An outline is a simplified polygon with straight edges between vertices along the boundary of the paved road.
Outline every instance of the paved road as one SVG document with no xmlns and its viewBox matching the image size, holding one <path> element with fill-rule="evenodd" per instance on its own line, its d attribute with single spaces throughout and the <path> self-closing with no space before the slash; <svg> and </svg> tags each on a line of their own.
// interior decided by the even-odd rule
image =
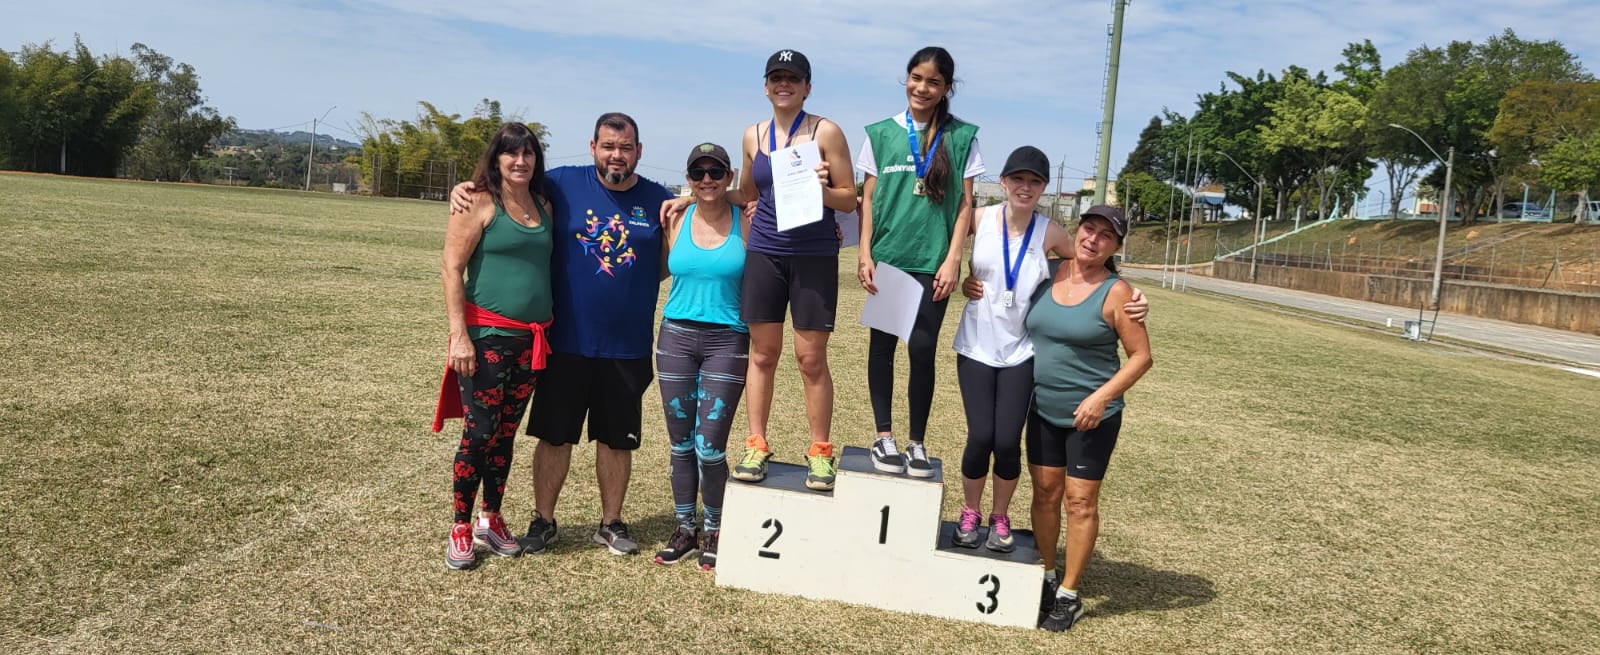
<svg viewBox="0 0 1600 655">
<path fill-rule="evenodd" d="M 1543 359 L 1559 361 L 1589 369 L 1600 370 L 1600 336 L 1448 313 L 1439 313 L 1435 335 L 1503 350 L 1526 353 Z M 1397 334 L 1404 320 L 1417 320 L 1416 312 L 1393 306 L 1268 286 L 1222 280 L 1199 275 L 1189 275 L 1186 279 L 1188 289 L 1236 297 L 1382 325 L 1392 319 Z M 1150 286 L 1159 286 L 1163 271 L 1123 267 L 1123 275 L 1144 281 Z"/>
</svg>

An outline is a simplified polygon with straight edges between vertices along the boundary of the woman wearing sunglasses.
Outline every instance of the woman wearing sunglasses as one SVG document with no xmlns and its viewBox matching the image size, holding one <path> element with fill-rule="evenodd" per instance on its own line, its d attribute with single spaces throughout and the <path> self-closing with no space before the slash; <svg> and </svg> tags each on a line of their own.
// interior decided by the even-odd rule
<svg viewBox="0 0 1600 655">
<path fill-rule="evenodd" d="M 934 394 L 936 345 L 949 298 L 959 282 L 960 266 L 971 217 L 973 181 L 986 171 L 977 144 L 978 127 L 950 114 L 955 64 L 949 52 L 940 47 L 926 47 L 916 52 L 906 65 L 906 108 L 866 128 L 867 136 L 855 166 L 865 177 L 862 203 L 858 279 L 864 290 L 877 293 L 874 277 L 877 264 L 889 264 L 909 274 L 922 285 L 922 293 L 908 345 L 909 367 L 907 394 L 909 409 L 908 442 L 903 456 L 892 431 L 894 362 L 898 339 L 892 334 L 871 329 L 868 362 L 868 383 L 876 430 L 870 459 L 877 470 L 926 478 L 934 473 L 923 443 Z"/>
<path fill-rule="evenodd" d="M 678 220 L 667 219 L 662 250 L 672 280 L 657 340 L 656 363 L 665 419 L 670 441 L 670 478 L 678 525 L 654 560 L 660 564 L 674 564 L 700 552 L 699 566 L 707 570 L 715 568 L 722 502 L 728 478 L 725 451 L 732 422 L 744 388 L 750 342 L 748 326 L 738 317 L 749 224 L 726 196 L 731 168 L 728 153 L 719 145 L 706 143 L 693 147 L 687 160 L 687 178 L 694 202 Z M 696 521 L 696 493 L 704 511 L 703 522 Z"/>
</svg>

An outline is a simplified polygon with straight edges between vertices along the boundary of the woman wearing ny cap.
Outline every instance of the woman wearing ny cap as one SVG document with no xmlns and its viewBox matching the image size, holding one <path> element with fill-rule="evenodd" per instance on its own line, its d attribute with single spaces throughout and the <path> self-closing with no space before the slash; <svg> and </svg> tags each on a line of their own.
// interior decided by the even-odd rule
<svg viewBox="0 0 1600 655">
<path fill-rule="evenodd" d="M 750 342 L 748 328 L 739 317 L 748 223 L 726 195 L 732 163 L 724 148 L 706 142 L 691 149 L 687 163 L 687 180 L 694 200 L 679 220 L 668 219 L 663 240 L 664 256 L 672 281 L 656 344 L 657 375 L 670 442 L 670 478 L 678 525 L 654 560 L 661 564 L 674 564 L 700 552 L 699 566 L 707 571 L 715 567 L 720 531 L 720 515 L 728 474 L 725 453 L 731 425 L 744 388 Z M 696 490 L 704 511 L 703 523 L 696 525 Z"/>
<path fill-rule="evenodd" d="M 750 227 L 741 296 L 740 317 L 750 329 L 750 364 L 747 378 L 749 434 L 744 457 L 732 474 L 742 481 L 764 480 L 771 451 L 767 438 L 777 362 L 782 353 L 786 310 L 793 318 L 796 358 L 802 379 L 811 444 L 806 456 L 808 488 L 827 491 L 834 487 L 836 464 L 830 439 L 834 392 L 827 356 L 827 343 L 834 327 L 837 301 L 839 243 L 834 211 L 853 211 L 856 201 L 847 142 L 838 124 L 803 110 L 811 89 L 811 69 L 807 58 L 796 50 L 780 50 L 767 59 L 763 89 L 772 106 L 772 117 L 747 127 L 743 138 L 742 201 L 757 201 Z M 822 159 L 816 170 L 823 187 L 823 212 L 817 221 L 780 231 L 777 226 L 771 162 L 771 152 L 814 141 Z"/>
<path fill-rule="evenodd" d="M 1126 222 L 1120 209 L 1100 204 L 1084 212 L 1073 235 L 1074 259 L 1064 260 L 1049 282 L 1036 289 L 1024 320 L 1035 350 L 1033 411 L 1028 420 L 1026 446 L 1034 492 L 1032 520 L 1040 553 L 1047 553 L 1045 591 L 1048 595 L 1054 576 L 1054 556 L 1064 498 L 1066 510 L 1066 555 L 1058 586 L 1040 625 L 1050 631 L 1068 630 L 1085 611 L 1078 594 L 1078 582 L 1091 557 L 1099 528 L 1098 503 L 1100 488 L 1122 425 L 1123 395 L 1153 364 L 1145 326 L 1131 317 L 1124 306 L 1133 297 L 1133 287 L 1118 277 L 1112 258 L 1126 236 Z M 1119 362 L 1118 342 L 1128 357 Z"/>
<path fill-rule="evenodd" d="M 954 341 L 958 376 L 969 432 L 961 463 L 964 502 L 952 540 L 956 547 L 978 548 L 982 498 L 992 459 L 994 492 L 985 547 L 1005 553 L 1014 549 L 1009 508 L 1021 474 L 1021 442 L 1034 382 L 1034 348 L 1024 323 L 1036 289 L 1050 277 L 1046 253 L 1072 258 L 1072 233 L 1035 210 L 1049 182 L 1049 159 L 1039 149 L 1026 145 L 1008 155 L 999 181 L 1006 192 L 1006 203 L 982 209 L 973 229 L 971 275 L 962 287 L 968 297 Z M 1124 311 L 1141 321 L 1149 307 L 1137 290 Z"/>
<path fill-rule="evenodd" d="M 924 442 L 934 392 L 936 347 L 950 294 L 956 290 L 972 211 L 973 180 L 985 172 L 976 137 L 979 128 L 950 114 L 955 64 L 949 52 L 940 47 L 926 47 L 916 52 L 907 63 L 905 84 L 906 108 L 865 128 L 867 134 L 855 166 L 865 177 L 862 200 L 858 279 L 865 291 L 877 293 L 874 278 L 878 264 L 887 264 L 910 274 L 923 288 L 908 345 L 909 367 L 907 394 L 909 410 L 908 443 L 902 456 L 893 433 L 894 364 L 897 336 L 874 329 L 869 332 L 868 383 L 876 434 L 869 455 L 876 470 L 925 478 L 934 475 Z"/>
</svg>

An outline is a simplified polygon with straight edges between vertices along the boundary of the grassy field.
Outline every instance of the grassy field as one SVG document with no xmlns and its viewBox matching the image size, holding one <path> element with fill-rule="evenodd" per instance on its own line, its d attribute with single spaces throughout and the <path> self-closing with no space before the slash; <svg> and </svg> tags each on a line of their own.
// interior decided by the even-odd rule
<svg viewBox="0 0 1600 655">
<path fill-rule="evenodd" d="M 587 448 L 578 454 L 559 515 L 563 541 L 551 552 L 449 573 L 441 563 L 448 517 L 448 470 L 455 437 L 427 432 L 446 340 L 437 273 L 444 215 L 441 204 L 252 190 L 0 175 L 1 340 L 10 372 L 0 379 L 0 557 L 0 644 L 9 652 L 423 652 L 997 652 L 1596 652 L 1600 621 L 1600 439 L 1594 427 L 1600 380 L 1465 354 L 1201 297 L 1150 289 L 1155 370 L 1130 394 L 1128 420 L 1104 490 L 1102 542 L 1084 584 L 1090 614 L 1068 634 L 998 628 L 714 587 L 712 574 L 609 555 L 586 542 L 599 510 Z M 672 524 L 658 395 L 652 387 L 626 515 L 649 550 L 660 546 Z M 865 331 L 853 324 L 864 294 L 846 287 L 831 357 L 839 396 L 835 440 L 862 445 L 872 425 L 865 397 Z M 934 455 L 958 459 L 963 421 L 951 355 L 942 357 L 930 445 Z M 792 361 L 780 372 L 773 443 L 791 462 L 803 449 L 804 420 Z M 531 513 L 526 442 L 507 498 L 507 516 L 519 531 Z M 954 518 L 960 494 L 948 486 L 945 515 Z M 952 338 L 959 307 L 952 306 L 943 339 Z"/>
</svg>

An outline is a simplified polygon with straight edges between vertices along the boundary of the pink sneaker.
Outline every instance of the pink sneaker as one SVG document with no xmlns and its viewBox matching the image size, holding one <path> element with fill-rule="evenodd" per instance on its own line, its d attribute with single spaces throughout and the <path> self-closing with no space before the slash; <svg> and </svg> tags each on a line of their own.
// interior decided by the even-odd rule
<svg viewBox="0 0 1600 655">
<path fill-rule="evenodd" d="M 990 517 L 990 525 L 988 537 L 985 546 L 991 551 L 1007 553 L 1013 551 L 1015 547 L 1008 515 L 995 514 Z"/>
<path fill-rule="evenodd" d="M 502 516 L 497 513 L 490 515 L 480 515 L 473 531 L 473 541 L 493 553 L 500 556 L 516 556 L 522 552 L 522 546 L 507 528 Z"/>
<path fill-rule="evenodd" d="M 981 513 L 963 506 L 957 526 L 952 536 L 952 544 L 957 547 L 964 548 L 977 548 L 979 543 L 978 528 L 982 520 Z"/>
<path fill-rule="evenodd" d="M 446 564 L 450 569 L 460 570 L 471 568 L 476 564 L 476 560 L 471 526 L 466 522 L 455 522 L 451 530 L 447 548 Z"/>
</svg>

